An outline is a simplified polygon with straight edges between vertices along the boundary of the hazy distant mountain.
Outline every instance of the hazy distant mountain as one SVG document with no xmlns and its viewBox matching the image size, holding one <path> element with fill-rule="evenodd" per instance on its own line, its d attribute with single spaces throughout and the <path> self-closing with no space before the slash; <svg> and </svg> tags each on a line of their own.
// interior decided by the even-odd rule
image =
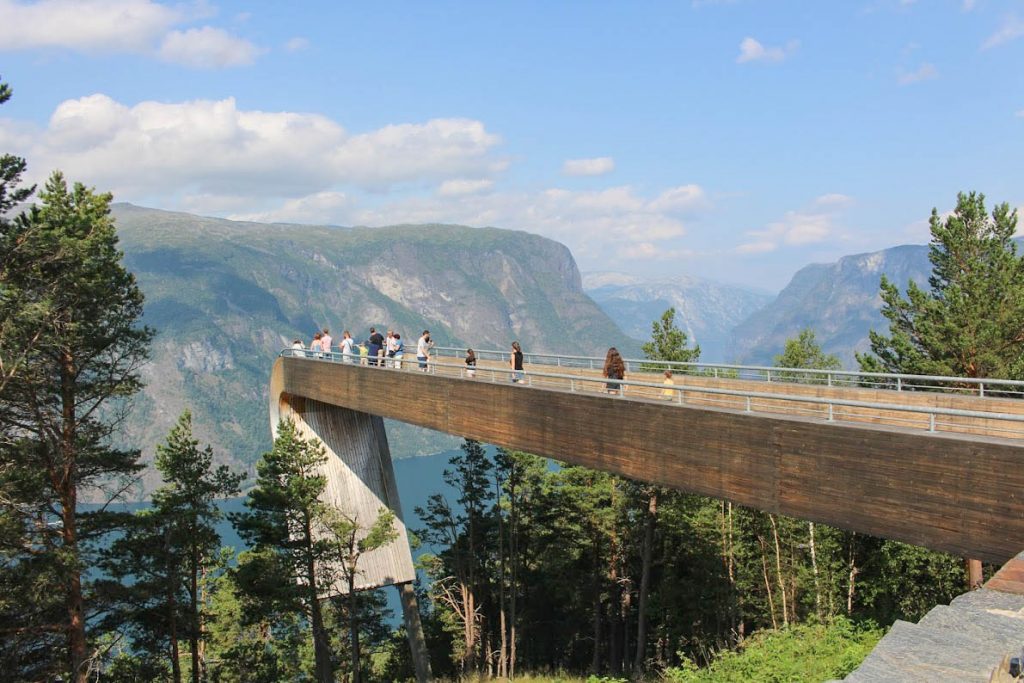
<svg viewBox="0 0 1024 683">
<path fill-rule="evenodd" d="M 145 322 L 158 330 L 145 376 L 148 386 L 137 402 L 128 427 L 128 439 L 150 454 L 185 406 L 192 407 L 198 437 L 214 445 L 221 457 L 238 465 L 251 464 L 268 445 L 267 380 L 274 355 L 298 336 L 308 343 L 316 329 L 329 326 L 336 339 L 348 328 L 357 340 L 366 339 L 370 325 L 399 330 L 410 344 L 428 327 L 438 344 L 504 349 L 516 338 L 527 351 L 564 351 L 567 343 L 579 354 L 603 354 L 609 345 L 631 343 L 582 290 L 580 275 L 569 249 L 549 239 L 523 232 L 444 225 L 397 226 L 373 229 L 243 223 L 119 204 L 114 211 L 127 267 L 135 273 L 146 296 Z M 450 448 L 452 442 L 413 428 L 391 429 L 393 453 L 398 457 Z"/>
<path fill-rule="evenodd" d="M 800 270 L 774 300 L 733 329 L 729 355 L 744 363 L 770 365 L 775 355 L 781 353 L 786 340 L 797 335 L 802 328 L 809 327 L 814 330 L 824 351 L 838 355 L 846 368 L 856 368 L 854 353 L 869 350 L 868 331 L 872 329 L 888 333 L 888 321 L 881 315 L 880 278 L 883 273 L 905 291 L 910 279 L 925 287 L 931 268 L 927 257 L 928 247 L 924 245 L 904 245 L 876 252 L 847 256 L 834 263 L 809 265 Z"/>
<path fill-rule="evenodd" d="M 584 289 L 627 334 L 638 340 L 650 339 L 652 322 L 657 319 L 670 307 L 676 307 L 677 323 L 686 333 L 691 342 L 701 346 L 701 361 L 725 362 L 731 329 L 773 299 L 773 295 L 765 292 L 688 276 L 665 278 L 647 278 L 611 272 L 584 273 L 583 282 Z"/>
</svg>

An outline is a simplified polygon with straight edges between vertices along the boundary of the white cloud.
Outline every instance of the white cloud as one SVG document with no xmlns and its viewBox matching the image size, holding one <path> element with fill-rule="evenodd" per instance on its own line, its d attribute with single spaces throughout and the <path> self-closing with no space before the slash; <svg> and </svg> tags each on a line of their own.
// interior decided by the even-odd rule
<svg viewBox="0 0 1024 683">
<path fill-rule="evenodd" d="M 796 247 L 823 242 L 834 236 L 837 230 L 837 221 L 842 210 L 852 205 L 853 201 L 849 196 L 837 193 L 830 193 L 818 197 L 806 208 L 786 212 L 782 218 L 769 224 L 760 230 L 747 231 L 747 235 L 753 239 L 736 247 L 734 251 L 744 254 L 764 253 L 777 250 L 782 245 Z"/>
<path fill-rule="evenodd" d="M 71 177 L 137 200 L 152 196 L 208 196 L 249 196 L 264 200 L 299 197 L 348 185 L 383 191 L 402 182 L 438 183 L 456 178 L 484 178 L 501 170 L 508 163 L 492 154 L 501 140 L 477 121 L 462 119 L 438 119 L 420 123 L 395 125 L 351 136 L 341 125 L 325 116 L 305 113 L 240 110 L 233 99 L 167 103 L 147 101 L 129 107 L 101 94 L 61 102 L 44 129 L 32 129 L 8 120 L 0 120 L 0 138 L 16 143 L 6 147 L 33 160 L 32 169 L 61 168 Z"/>
<path fill-rule="evenodd" d="M 593 159 L 567 159 L 562 165 L 562 173 L 565 175 L 603 175 L 615 170 L 615 161 L 610 157 L 597 157 Z"/>
<path fill-rule="evenodd" d="M 250 65 L 254 62 L 260 51 L 253 43 L 234 36 L 221 29 L 206 26 L 183 31 L 172 31 L 165 36 L 158 52 L 159 57 L 165 61 L 195 68 L 220 68 Z"/>
<path fill-rule="evenodd" d="M 814 202 L 816 205 L 824 207 L 844 208 L 853 204 L 853 198 L 847 195 L 839 193 L 827 193 L 816 198 Z"/>
<path fill-rule="evenodd" d="M 1022 109 L 1015 112 L 1015 116 L 1019 118 L 1024 118 L 1024 109 Z"/>
<path fill-rule="evenodd" d="M 963 12 L 970 12 L 975 8 L 977 3 L 976 0 L 962 0 L 961 7 Z"/>
<path fill-rule="evenodd" d="M 1004 18 L 1002 23 L 998 29 L 984 41 L 981 47 L 982 50 L 987 50 L 1012 41 L 1024 36 L 1024 21 L 1013 15 L 1009 15 Z"/>
<path fill-rule="evenodd" d="M 563 164 L 562 169 L 562 173 L 569 176 L 598 176 L 606 174 L 614 170 L 615 165 L 612 157 L 599 157 L 597 158 L 590 158 L 566 160 Z"/>
<path fill-rule="evenodd" d="M 650 209 L 658 212 L 673 213 L 683 213 L 698 209 L 706 208 L 709 203 L 704 190 L 699 185 L 689 184 L 668 189 L 664 191 L 650 203 Z"/>
<path fill-rule="evenodd" d="M 146 0 L 44 0 L 34 3 L 0 0 L 0 50 L 19 50 L 37 48 L 65 48 L 87 52 L 143 52 L 169 29 L 183 19 L 179 10 Z"/>
<path fill-rule="evenodd" d="M 402 223 L 451 222 L 477 226 L 497 226 L 542 234 L 567 244 L 578 258 L 606 260 L 610 258 L 646 259 L 657 258 L 679 258 L 691 252 L 680 247 L 679 240 L 687 235 L 686 225 L 677 217 L 659 210 L 659 197 L 679 194 L 674 187 L 654 197 L 644 197 L 627 185 L 596 191 L 576 191 L 554 188 L 533 192 L 496 192 L 480 195 L 464 195 L 456 203 L 445 197 L 415 197 L 349 212 L 342 222 L 365 225 L 384 225 Z M 704 191 L 697 188 L 697 193 L 704 197 Z"/>
<path fill-rule="evenodd" d="M 928 80 L 932 80 L 938 77 L 938 72 L 934 65 L 926 62 L 921 64 L 919 68 L 912 72 L 901 71 L 898 75 L 897 80 L 900 85 L 908 85 Z"/>
<path fill-rule="evenodd" d="M 794 53 L 799 48 L 799 41 L 791 40 L 784 46 L 766 47 L 757 40 L 751 37 L 746 37 L 740 44 L 740 53 L 736 59 L 736 63 L 760 62 L 776 63 L 781 62 Z"/>
<path fill-rule="evenodd" d="M 494 181 L 490 179 L 451 179 L 443 182 L 438 189 L 439 196 L 460 196 L 479 193 L 493 188 Z"/>
<path fill-rule="evenodd" d="M 286 201 L 280 208 L 267 211 L 247 213 L 236 213 L 232 215 L 232 219 L 261 222 L 283 222 L 313 224 L 328 224 L 334 222 L 337 216 L 342 215 L 350 205 L 350 200 L 343 192 L 325 191 Z"/>
<path fill-rule="evenodd" d="M 508 161 L 493 158 L 489 152 L 501 142 L 500 136 L 487 132 L 482 122 L 468 119 L 434 119 L 422 124 L 395 124 L 347 139 L 331 155 L 331 164 L 341 176 L 353 178 L 358 184 L 376 189 L 382 189 L 397 182 L 431 179 L 443 180 L 458 177 L 488 175 L 501 172 L 507 167 Z"/>
<path fill-rule="evenodd" d="M 774 251 L 777 249 L 777 243 L 770 241 L 755 241 L 741 244 L 736 247 L 736 252 L 743 254 L 753 254 L 766 253 Z"/>
<path fill-rule="evenodd" d="M 209 17 L 213 12 L 204 2 L 171 6 L 145 0 L 43 0 L 33 3 L 14 0 L 0 0 L 0 51 L 43 49 L 65 49 L 86 53 L 129 53 L 153 56 L 169 62 L 200 68 L 228 67 L 251 64 L 261 51 L 253 44 L 221 29 L 208 26 L 176 30 L 181 24 Z"/>
<path fill-rule="evenodd" d="M 306 49 L 311 45 L 307 38 L 296 36 L 287 41 L 284 46 L 287 51 L 292 52 L 302 51 Z"/>
</svg>

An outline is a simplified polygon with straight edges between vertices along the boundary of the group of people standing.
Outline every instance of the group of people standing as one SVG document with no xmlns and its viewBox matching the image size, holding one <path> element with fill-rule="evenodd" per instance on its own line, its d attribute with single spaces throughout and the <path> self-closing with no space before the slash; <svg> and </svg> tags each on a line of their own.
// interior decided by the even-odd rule
<svg viewBox="0 0 1024 683">
<path fill-rule="evenodd" d="M 337 347 L 343 363 L 354 363 L 357 358 L 362 365 L 391 367 L 401 369 L 405 353 L 405 345 L 400 333 L 388 329 L 386 338 L 374 327 L 370 327 L 367 339 L 361 342 L 355 342 L 350 332 L 346 329 Z M 295 339 L 291 347 L 295 355 L 318 358 L 331 358 L 334 351 L 332 338 L 329 329 L 325 327 L 322 332 L 316 331 L 308 349 L 301 339 Z M 417 343 L 417 358 L 420 371 L 426 371 L 433 346 L 429 331 L 425 329 Z"/>
<path fill-rule="evenodd" d="M 348 330 L 344 331 L 338 348 L 344 363 L 353 363 L 357 357 L 362 365 L 394 367 L 401 370 L 405 349 L 401 334 L 389 329 L 385 336 L 370 326 L 368 339 L 357 344 Z M 622 392 L 626 366 L 623 357 L 614 346 L 607 351 L 602 373 L 607 380 L 605 391 L 616 396 Z M 309 357 L 330 358 L 334 351 L 332 347 L 333 340 L 327 327 L 320 332 L 316 332 L 308 349 L 299 338 L 292 345 L 293 353 Z M 430 337 L 430 331 L 425 329 L 416 343 L 417 368 L 427 373 L 434 344 Z M 524 379 L 524 355 L 519 341 L 512 341 L 509 362 L 512 383 L 521 383 Z M 674 397 L 674 382 L 671 370 L 664 370 L 662 398 L 670 399 Z M 471 347 L 465 355 L 466 377 L 471 378 L 476 376 L 477 358 Z"/>
</svg>

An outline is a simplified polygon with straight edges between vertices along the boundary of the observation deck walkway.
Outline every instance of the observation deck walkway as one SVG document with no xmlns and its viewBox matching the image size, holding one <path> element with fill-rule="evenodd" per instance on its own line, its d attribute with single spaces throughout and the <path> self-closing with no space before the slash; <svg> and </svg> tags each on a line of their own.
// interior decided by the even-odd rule
<svg viewBox="0 0 1024 683">
<path fill-rule="evenodd" d="M 478 352 L 479 364 L 471 378 L 458 350 L 441 348 L 424 373 L 408 354 L 399 366 L 372 367 L 336 353 L 318 357 L 286 349 L 273 365 L 270 388 L 271 420 L 288 414 L 327 443 L 329 451 L 344 459 L 344 433 L 356 414 L 372 421 L 372 440 L 390 464 L 381 418 L 388 418 L 512 449 L 521 450 L 747 506 L 996 563 L 1004 563 L 1024 547 L 1024 400 L 1024 383 L 1001 381 L 674 363 L 674 386 L 661 384 L 662 362 L 628 361 L 626 380 L 618 382 L 600 377 L 602 359 L 527 354 L 524 382 L 511 384 L 506 353 Z M 400 509 L 393 487 L 385 482 L 367 502 Z M 607 382 L 617 385 L 618 394 L 606 393 Z"/>
</svg>

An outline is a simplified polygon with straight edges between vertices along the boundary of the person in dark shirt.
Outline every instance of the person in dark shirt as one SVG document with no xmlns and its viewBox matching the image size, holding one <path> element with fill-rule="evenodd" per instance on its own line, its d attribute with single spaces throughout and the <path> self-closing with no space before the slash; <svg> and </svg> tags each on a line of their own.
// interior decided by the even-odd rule
<svg viewBox="0 0 1024 683">
<path fill-rule="evenodd" d="M 372 327 L 370 329 L 370 336 L 368 340 L 368 346 L 369 364 L 375 366 L 379 364 L 380 357 L 380 353 L 383 348 L 384 342 L 384 337 Z"/>
<path fill-rule="evenodd" d="M 523 353 L 518 341 L 512 341 L 512 353 L 510 359 L 510 365 L 512 368 L 512 382 L 517 383 L 521 382 L 523 378 Z"/>
</svg>

